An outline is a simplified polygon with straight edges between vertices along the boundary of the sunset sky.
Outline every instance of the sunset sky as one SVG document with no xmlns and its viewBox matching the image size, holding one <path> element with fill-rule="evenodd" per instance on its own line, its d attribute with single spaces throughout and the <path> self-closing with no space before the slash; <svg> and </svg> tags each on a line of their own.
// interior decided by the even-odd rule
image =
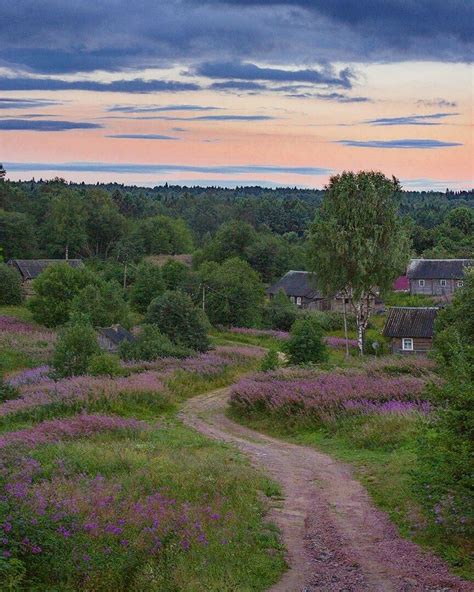
<svg viewBox="0 0 474 592">
<path fill-rule="evenodd" d="M 142 185 L 158 185 L 165 182 L 192 185 L 246 185 L 322 187 L 330 175 L 344 170 L 375 169 L 399 177 L 406 189 L 466 189 L 472 187 L 473 157 L 472 114 L 473 89 L 472 46 L 474 17 L 472 0 L 207 0 L 104 0 L 0 0 L 0 156 L 10 179 L 48 178 L 59 175 L 71 181 L 113 181 Z"/>
</svg>

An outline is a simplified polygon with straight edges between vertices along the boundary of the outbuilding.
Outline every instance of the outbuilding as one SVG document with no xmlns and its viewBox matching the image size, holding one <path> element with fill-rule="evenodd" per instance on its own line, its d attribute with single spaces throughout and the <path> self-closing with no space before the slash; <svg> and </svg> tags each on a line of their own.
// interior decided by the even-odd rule
<svg viewBox="0 0 474 592">
<path fill-rule="evenodd" d="M 134 335 L 120 325 L 112 325 L 114 326 L 98 329 L 98 342 L 101 349 L 107 352 L 113 353 L 117 352 L 121 343 L 125 341 L 129 342 L 133 342 L 135 339 Z"/>
<path fill-rule="evenodd" d="M 435 332 L 435 320 L 439 309 L 435 307 L 393 307 L 389 309 L 387 320 L 384 327 L 383 335 L 389 339 L 391 343 L 391 351 L 395 354 L 424 354 L 432 348 L 434 334 Z"/>
</svg>

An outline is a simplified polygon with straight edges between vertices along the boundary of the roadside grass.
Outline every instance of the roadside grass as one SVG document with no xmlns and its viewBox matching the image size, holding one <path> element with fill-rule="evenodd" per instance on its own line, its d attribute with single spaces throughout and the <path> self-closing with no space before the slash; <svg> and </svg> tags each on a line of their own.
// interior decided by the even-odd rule
<svg viewBox="0 0 474 592">
<path fill-rule="evenodd" d="M 281 350 L 283 341 L 270 336 L 262 335 L 239 334 L 228 331 L 224 331 L 213 329 L 210 332 L 213 342 L 217 345 L 225 344 L 230 342 L 240 344 L 244 344 L 253 345 L 269 349 Z"/>
<path fill-rule="evenodd" d="M 0 307 L 0 316 L 4 315 L 14 317 L 20 320 L 27 322 L 33 322 L 32 313 L 26 305 L 4 305 Z"/>
<path fill-rule="evenodd" d="M 474 579 L 474 566 L 472 562 L 472 543 L 454 533 L 450 533 L 429 519 L 415 493 L 414 479 L 417 469 L 416 440 L 419 420 L 408 417 L 395 417 L 368 416 L 354 420 L 341 421 L 330 426 L 310 426 L 274 416 L 269 417 L 263 413 L 243 414 L 230 408 L 227 413 L 234 420 L 258 431 L 302 445 L 314 447 L 354 467 L 354 475 L 366 488 L 377 506 L 388 514 L 403 536 L 411 539 L 422 547 L 432 550 L 450 564 L 455 572 L 467 579 Z"/>
<path fill-rule="evenodd" d="M 71 481 L 77 475 L 94 477 L 100 475 L 121 485 L 123 495 L 129 494 L 133 497 L 137 491 L 153 493 L 158 491 L 177 502 L 212 508 L 221 516 L 206 532 L 206 543 L 192 545 L 188 552 L 172 546 L 163 561 L 152 558 L 126 577 L 130 580 L 126 586 L 121 585 L 117 572 L 121 566 L 115 565 L 113 554 L 90 585 L 87 580 L 80 586 L 83 591 L 129 590 L 134 591 L 181 592 L 263 591 L 278 579 L 285 567 L 278 531 L 264 520 L 268 496 L 280 495 L 278 488 L 247 462 L 245 458 L 231 447 L 212 441 L 185 427 L 174 419 L 170 418 L 153 429 L 125 438 L 112 433 L 71 442 L 42 446 L 32 452 L 32 457 L 42 464 L 44 476 L 53 475 L 59 462 L 65 464 Z M 37 590 L 78 590 L 73 583 L 69 585 L 62 580 L 60 566 L 56 566 L 56 579 L 50 570 L 42 569 L 39 555 L 34 558 L 35 572 L 27 575 L 36 581 Z"/>
</svg>

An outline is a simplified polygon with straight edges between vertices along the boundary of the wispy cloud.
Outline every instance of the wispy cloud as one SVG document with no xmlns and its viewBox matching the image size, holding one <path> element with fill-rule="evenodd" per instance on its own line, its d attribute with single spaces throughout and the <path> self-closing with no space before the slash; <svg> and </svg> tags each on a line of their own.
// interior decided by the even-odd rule
<svg viewBox="0 0 474 592">
<path fill-rule="evenodd" d="M 148 140 L 179 140 L 180 138 L 165 135 L 155 134 L 115 134 L 105 136 L 109 138 L 120 139 L 127 139 Z"/>
<path fill-rule="evenodd" d="M 174 104 L 170 105 L 166 105 L 162 106 L 158 105 L 148 105 L 144 106 L 128 105 L 115 105 L 105 109 L 109 112 L 136 113 L 151 113 L 158 112 L 181 111 L 203 111 L 220 110 L 222 107 L 210 106 L 205 106 L 189 104 Z"/>
<path fill-rule="evenodd" d="M 451 108 L 457 107 L 457 102 L 439 98 L 437 99 L 428 100 L 426 99 L 419 100 L 415 103 L 420 106 L 427 107 Z"/>
<path fill-rule="evenodd" d="M 440 112 L 442 113 L 437 113 L 421 115 L 415 115 L 386 118 L 378 118 L 364 121 L 364 123 L 376 126 L 392 126 L 405 125 L 428 126 L 442 125 L 440 121 L 448 117 L 459 115 L 459 113 L 454 113 Z"/>
<path fill-rule="evenodd" d="M 201 64 L 195 68 L 194 73 L 198 75 L 210 78 L 235 79 L 249 81 L 263 80 L 281 82 L 305 82 L 319 85 L 336 86 L 347 88 L 351 88 L 354 75 L 350 68 L 345 68 L 338 72 L 335 72 L 330 69 L 325 70 L 307 69 L 294 70 L 277 68 L 261 67 L 251 63 L 211 62 Z"/>
<path fill-rule="evenodd" d="M 342 140 L 335 142 L 346 146 L 368 148 L 395 149 L 433 149 L 440 148 L 461 146 L 461 143 L 453 142 L 449 142 L 427 139 L 400 139 L 396 140 L 368 140 L 364 141 L 352 140 Z"/>
<path fill-rule="evenodd" d="M 42 119 L 38 120 L 26 119 L 0 119 L 0 130 L 5 131 L 27 131 L 50 132 L 58 132 L 70 130 L 103 128 L 103 126 L 99 124 L 86 122 L 76 122 L 56 120 L 46 120 Z"/>
<path fill-rule="evenodd" d="M 115 119 L 138 120 L 151 120 L 174 121 L 255 121 L 264 121 L 276 119 L 276 117 L 264 115 L 255 115 L 251 114 L 247 115 L 239 115 L 229 114 L 227 115 L 208 115 L 188 117 L 176 116 L 162 116 L 158 115 L 154 116 L 139 116 L 135 117 L 123 116 L 107 116 L 100 119 Z"/>
<path fill-rule="evenodd" d="M 20 77 L 16 78 L 4 77 L 0 79 L 0 90 L 7 91 L 27 91 L 32 90 L 37 91 L 42 90 L 46 91 L 67 90 L 82 90 L 100 92 L 148 93 L 155 92 L 175 92 L 200 90 L 199 84 L 185 82 L 156 80 L 146 80 L 139 78 L 131 80 L 118 80 L 110 82 L 88 81 L 72 81 L 53 78 L 32 78 Z"/>
<path fill-rule="evenodd" d="M 60 102 L 51 100 L 41 99 L 34 99 L 12 98 L 0 98 L 0 109 L 23 109 L 38 108 L 52 106 L 60 104 Z"/>
<path fill-rule="evenodd" d="M 269 174 L 289 174 L 313 176 L 329 175 L 333 169 L 314 167 L 297 167 L 273 165 L 224 165 L 206 166 L 171 164 L 108 163 L 98 162 L 39 163 L 31 162 L 20 163 L 16 162 L 5 162 L 4 166 L 9 171 L 25 172 L 38 171 L 97 173 L 108 172 L 106 173 L 150 174 L 171 173 L 182 172 L 211 174 L 240 175 L 260 173 Z"/>
</svg>

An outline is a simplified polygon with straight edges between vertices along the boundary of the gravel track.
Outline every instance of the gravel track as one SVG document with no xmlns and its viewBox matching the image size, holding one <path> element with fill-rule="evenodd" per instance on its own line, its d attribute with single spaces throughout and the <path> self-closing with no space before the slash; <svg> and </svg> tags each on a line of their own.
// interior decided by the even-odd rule
<svg viewBox="0 0 474 592">
<path fill-rule="evenodd" d="M 312 448 L 297 445 L 264 435 L 233 422 L 225 415 L 230 389 L 224 388 L 190 399 L 179 415 L 184 423 L 209 437 L 235 445 L 270 476 L 281 485 L 284 497 L 281 507 L 273 507 L 269 517 L 281 530 L 283 542 L 286 546 L 289 569 L 278 583 L 271 587 L 270 592 L 431 592 L 474 591 L 474 585 L 450 574 L 447 567 L 441 560 L 401 537 L 387 515 L 374 506 L 366 490 L 352 475 L 351 468 Z"/>
</svg>

